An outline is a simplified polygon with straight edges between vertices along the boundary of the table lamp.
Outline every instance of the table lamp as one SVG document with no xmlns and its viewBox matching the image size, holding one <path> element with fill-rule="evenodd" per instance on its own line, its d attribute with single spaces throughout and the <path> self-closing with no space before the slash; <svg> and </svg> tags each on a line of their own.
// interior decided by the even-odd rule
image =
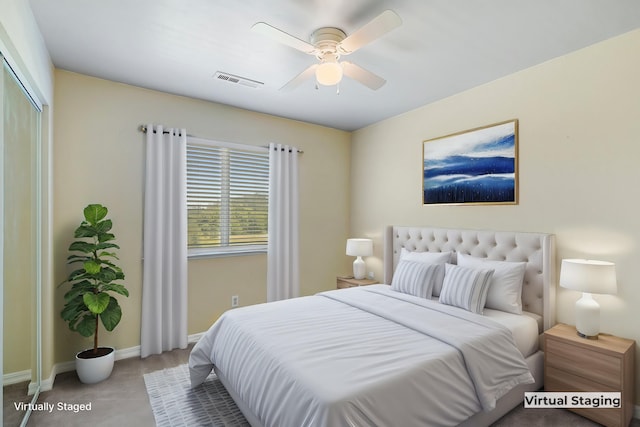
<svg viewBox="0 0 640 427">
<path fill-rule="evenodd" d="M 593 299 L 591 294 L 616 294 L 616 279 L 615 264 L 610 262 L 578 259 L 562 259 L 559 285 L 565 288 L 583 292 L 582 296 L 575 304 L 576 326 L 578 335 L 583 338 L 594 339 L 598 338 L 600 322 L 600 305 Z"/>
<path fill-rule="evenodd" d="M 373 253 L 372 239 L 358 238 L 347 239 L 346 250 L 346 254 L 348 255 L 357 257 L 353 264 L 353 275 L 355 279 L 364 279 L 366 272 L 366 265 L 361 256 L 371 256 Z"/>
</svg>

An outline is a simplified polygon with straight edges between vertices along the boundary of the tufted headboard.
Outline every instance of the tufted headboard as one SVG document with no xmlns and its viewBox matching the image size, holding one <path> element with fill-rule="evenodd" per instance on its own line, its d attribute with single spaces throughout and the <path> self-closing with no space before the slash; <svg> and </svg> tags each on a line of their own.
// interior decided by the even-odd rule
<svg viewBox="0 0 640 427">
<path fill-rule="evenodd" d="M 384 248 L 384 282 L 390 284 L 394 269 L 398 262 L 403 247 L 410 251 L 419 251 L 436 252 L 453 251 L 455 256 L 459 253 L 495 260 L 520 262 L 527 261 L 523 285 L 522 296 L 523 310 L 542 316 L 543 331 L 555 325 L 555 235 L 538 233 L 433 228 L 429 227 L 413 227 L 391 226 L 386 229 Z"/>
</svg>

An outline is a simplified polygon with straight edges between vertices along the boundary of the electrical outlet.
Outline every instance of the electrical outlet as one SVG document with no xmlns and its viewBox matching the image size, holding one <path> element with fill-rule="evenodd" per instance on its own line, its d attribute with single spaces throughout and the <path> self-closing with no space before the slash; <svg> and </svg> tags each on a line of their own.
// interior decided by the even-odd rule
<svg viewBox="0 0 640 427">
<path fill-rule="evenodd" d="M 231 307 L 238 307 L 239 303 L 239 296 L 237 295 L 233 295 L 231 299 Z"/>
</svg>

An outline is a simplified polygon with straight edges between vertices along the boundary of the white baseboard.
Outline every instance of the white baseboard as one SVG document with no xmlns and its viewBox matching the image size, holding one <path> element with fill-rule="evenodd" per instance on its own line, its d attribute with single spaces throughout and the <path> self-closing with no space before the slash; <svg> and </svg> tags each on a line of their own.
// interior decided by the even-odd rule
<svg viewBox="0 0 640 427">
<path fill-rule="evenodd" d="M 68 361 L 66 362 L 58 363 L 53 366 L 50 377 L 41 381 L 41 392 L 52 390 L 56 375 L 60 373 L 75 371 L 75 361 Z M 115 360 L 125 359 L 135 357 L 140 357 L 141 351 L 141 346 L 134 346 L 126 349 L 116 350 L 115 355 Z M 188 336 L 188 343 L 191 344 L 197 342 L 205 333 L 205 332 L 193 334 Z M 31 382 L 29 388 L 31 391 L 32 385 L 35 390 L 35 384 Z M 30 371 L 29 372 L 29 377 L 25 380 L 31 380 Z"/>
<path fill-rule="evenodd" d="M 3 374 L 3 380 L 2 385 L 10 385 L 19 383 L 27 381 L 31 381 L 31 370 L 24 370 L 20 371 L 11 373 Z"/>
<path fill-rule="evenodd" d="M 46 379 L 42 379 L 40 386 L 40 391 L 42 392 L 52 390 L 53 386 L 56 375 L 60 373 L 69 372 L 75 370 L 75 361 L 68 361 L 66 362 L 58 363 L 53 366 L 52 371 L 50 377 Z"/>
<path fill-rule="evenodd" d="M 28 388 L 28 395 L 31 396 L 35 394 L 38 389 L 37 384 L 33 382 L 30 382 Z"/>
</svg>

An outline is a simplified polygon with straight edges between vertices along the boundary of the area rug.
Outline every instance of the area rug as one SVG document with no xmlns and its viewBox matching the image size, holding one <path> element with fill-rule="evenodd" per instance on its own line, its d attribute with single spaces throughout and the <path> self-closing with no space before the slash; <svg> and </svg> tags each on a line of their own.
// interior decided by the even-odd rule
<svg viewBox="0 0 640 427">
<path fill-rule="evenodd" d="M 216 375 L 212 373 L 203 384 L 193 389 L 190 386 L 189 372 L 188 365 L 184 364 L 177 367 L 145 374 L 144 379 L 151 406 L 157 426 L 164 427 L 198 426 L 219 427 L 244 427 L 250 426 Z"/>
</svg>

